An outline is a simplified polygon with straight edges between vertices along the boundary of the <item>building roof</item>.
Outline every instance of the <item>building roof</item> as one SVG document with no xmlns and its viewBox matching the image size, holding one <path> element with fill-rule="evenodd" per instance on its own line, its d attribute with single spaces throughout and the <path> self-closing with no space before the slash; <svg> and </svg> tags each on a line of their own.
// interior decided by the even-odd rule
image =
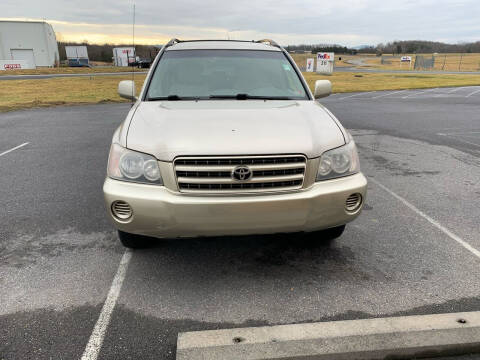
<svg viewBox="0 0 480 360">
<path fill-rule="evenodd" d="M 21 20 L 0 20 L 0 23 L 43 23 L 48 24 L 48 22 L 39 20 L 30 21 L 28 20 L 23 21 Z"/>
</svg>

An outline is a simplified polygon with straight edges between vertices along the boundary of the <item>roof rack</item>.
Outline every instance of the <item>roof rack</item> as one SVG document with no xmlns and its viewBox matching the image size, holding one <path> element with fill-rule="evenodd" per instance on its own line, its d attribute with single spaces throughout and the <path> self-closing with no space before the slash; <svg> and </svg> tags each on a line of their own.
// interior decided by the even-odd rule
<svg viewBox="0 0 480 360">
<path fill-rule="evenodd" d="M 280 48 L 282 47 L 274 41 L 270 39 L 262 39 L 260 40 L 255 41 L 255 43 L 261 43 L 268 44 L 272 46 L 274 46 Z"/>
<path fill-rule="evenodd" d="M 172 39 L 168 41 L 169 42 L 165 44 L 165 48 L 169 47 L 177 43 L 181 42 L 182 41 L 176 38 L 172 38 Z"/>
<path fill-rule="evenodd" d="M 172 38 L 169 42 L 165 44 L 165 48 L 172 46 L 175 44 L 185 42 L 214 41 L 230 41 L 245 42 L 249 42 L 251 41 L 241 40 L 226 40 L 220 39 L 216 40 L 212 39 L 200 40 L 180 40 L 176 38 Z M 267 44 L 278 48 L 282 47 L 274 41 L 270 39 L 262 39 L 260 40 L 253 40 L 250 42 Z"/>
</svg>

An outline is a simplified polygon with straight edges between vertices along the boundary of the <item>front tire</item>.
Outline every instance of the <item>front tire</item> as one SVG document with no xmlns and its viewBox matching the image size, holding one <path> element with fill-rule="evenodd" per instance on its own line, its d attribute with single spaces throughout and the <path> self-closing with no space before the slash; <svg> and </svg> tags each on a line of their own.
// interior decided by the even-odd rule
<svg viewBox="0 0 480 360">
<path fill-rule="evenodd" d="M 155 243 L 154 239 L 153 239 L 149 237 L 135 234 L 128 233 L 118 230 L 118 236 L 120 241 L 124 247 L 134 249 L 138 249 L 150 247 Z"/>
</svg>

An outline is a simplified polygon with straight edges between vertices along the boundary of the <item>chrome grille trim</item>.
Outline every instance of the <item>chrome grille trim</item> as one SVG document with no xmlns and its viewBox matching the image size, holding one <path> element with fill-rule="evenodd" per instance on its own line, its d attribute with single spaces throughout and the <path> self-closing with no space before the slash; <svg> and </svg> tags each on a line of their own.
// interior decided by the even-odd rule
<svg viewBox="0 0 480 360">
<path fill-rule="evenodd" d="M 254 177 L 246 182 L 240 182 L 231 178 L 231 177 L 226 178 L 222 177 L 221 178 L 215 177 L 214 178 L 204 177 L 191 178 L 189 177 L 177 177 L 179 183 L 204 184 L 237 184 L 258 183 L 279 182 L 284 181 L 303 180 L 303 174 L 299 174 L 286 176 Z"/>
<path fill-rule="evenodd" d="M 306 170 L 307 158 L 302 155 L 272 155 L 270 156 L 243 156 L 221 157 L 182 157 L 174 160 L 174 171 L 179 191 L 183 193 L 229 193 L 282 191 L 298 189 L 302 187 Z M 232 178 L 232 171 L 239 165 L 246 165 L 252 172 L 251 180 L 239 181 Z"/>
<path fill-rule="evenodd" d="M 177 165 L 175 160 L 175 167 L 176 171 L 230 171 L 234 168 L 239 165 L 247 165 L 251 170 L 256 171 L 263 171 L 283 169 L 293 169 L 303 167 L 305 167 L 305 161 L 301 162 L 286 163 L 274 164 L 261 164 L 251 165 L 243 164 L 221 165 L 184 165 Z"/>
<path fill-rule="evenodd" d="M 295 155 L 291 156 L 287 155 L 288 156 L 252 156 L 218 157 L 193 157 L 177 158 L 174 162 L 178 165 L 247 165 L 256 165 L 290 163 L 301 162 L 305 162 L 305 157 L 302 155 Z"/>
</svg>

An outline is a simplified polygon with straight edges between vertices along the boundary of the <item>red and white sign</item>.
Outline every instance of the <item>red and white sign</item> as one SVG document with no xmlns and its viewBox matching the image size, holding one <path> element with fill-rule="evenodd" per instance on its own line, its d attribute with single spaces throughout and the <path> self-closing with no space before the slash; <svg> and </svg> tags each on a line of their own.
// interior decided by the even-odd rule
<svg viewBox="0 0 480 360">
<path fill-rule="evenodd" d="M 306 72 L 313 72 L 314 70 L 314 58 L 307 58 L 306 63 Z"/>
<path fill-rule="evenodd" d="M 412 61 L 412 57 L 410 56 L 402 56 L 401 58 L 401 62 L 410 62 Z"/>
<path fill-rule="evenodd" d="M 334 61 L 334 53 L 329 52 L 331 53 L 317 53 L 317 63 L 316 72 L 320 74 L 331 74 L 333 73 Z"/>
<path fill-rule="evenodd" d="M 27 69 L 31 68 L 25 60 L 0 60 L 0 71 L 10 70 Z"/>
<path fill-rule="evenodd" d="M 5 70 L 12 69 L 22 69 L 21 64 L 17 63 L 15 64 L 4 64 L 4 68 Z"/>
</svg>

